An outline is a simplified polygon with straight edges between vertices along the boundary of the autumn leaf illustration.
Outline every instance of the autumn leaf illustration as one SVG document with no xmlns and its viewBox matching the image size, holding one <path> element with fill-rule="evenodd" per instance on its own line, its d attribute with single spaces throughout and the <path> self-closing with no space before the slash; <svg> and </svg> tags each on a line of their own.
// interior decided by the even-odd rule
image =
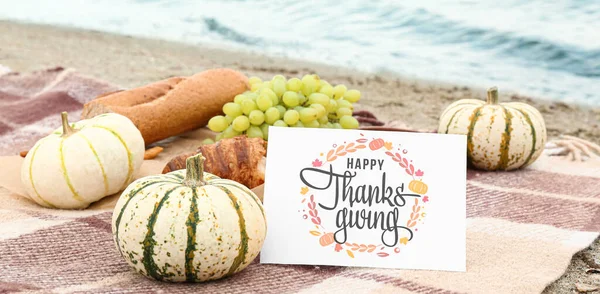
<svg viewBox="0 0 600 294">
<path fill-rule="evenodd" d="M 424 174 L 424 172 L 419 169 L 415 172 L 415 176 L 420 177 L 422 177 Z"/>
<path fill-rule="evenodd" d="M 320 159 L 316 159 L 312 162 L 312 166 L 314 167 L 318 167 L 322 166 L 322 161 L 318 160 Z"/>
<path fill-rule="evenodd" d="M 354 254 L 351 252 L 353 251 L 347 250 L 346 251 L 349 257 L 350 256 L 352 258 L 354 258 Z"/>
<path fill-rule="evenodd" d="M 424 196 L 423 198 L 423 202 L 425 203 L 429 201 L 429 200 L 428 196 Z"/>
<path fill-rule="evenodd" d="M 342 250 L 343 248 L 341 244 L 337 243 L 336 243 L 335 247 L 335 251 L 338 252 Z"/>
<path fill-rule="evenodd" d="M 321 233 L 317 231 L 312 231 L 311 229 L 310 233 L 315 236 L 320 236 L 321 234 Z"/>
<path fill-rule="evenodd" d="M 385 141 L 384 146 L 386 149 L 387 150 L 391 150 L 393 147 L 392 142 L 386 142 Z"/>
<path fill-rule="evenodd" d="M 301 190 L 300 194 L 301 193 L 303 195 L 304 195 L 309 191 L 308 187 L 302 187 Z"/>
<path fill-rule="evenodd" d="M 400 239 L 399 242 L 400 243 L 406 245 L 408 242 L 408 238 L 406 237 L 404 237 Z"/>
</svg>

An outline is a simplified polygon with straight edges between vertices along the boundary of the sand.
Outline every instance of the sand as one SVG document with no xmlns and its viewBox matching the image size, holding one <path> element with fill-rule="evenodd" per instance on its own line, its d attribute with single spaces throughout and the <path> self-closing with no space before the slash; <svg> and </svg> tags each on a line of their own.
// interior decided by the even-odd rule
<svg viewBox="0 0 600 294">
<path fill-rule="evenodd" d="M 83 73 L 112 82 L 125 88 L 138 86 L 173 76 L 190 75 L 208 68 L 228 67 L 240 70 L 250 76 L 269 78 L 279 73 L 292 78 L 314 72 L 331 83 L 343 83 L 362 92 L 362 98 L 358 108 L 372 111 L 383 121 L 400 120 L 412 128 L 432 130 L 437 129 L 439 115 L 444 108 L 455 100 L 466 98 L 484 99 L 486 88 L 494 85 L 482 85 L 478 88 L 412 79 L 391 74 L 369 74 L 350 69 L 282 58 L 268 57 L 258 54 L 204 46 L 197 46 L 158 40 L 135 38 L 98 32 L 0 21 L 0 64 L 10 67 L 13 71 L 30 71 L 55 66 L 72 67 Z M 500 99 L 504 101 L 518 101 L 530 104 L 541 111 L 545 119 L 550 140 L 562 134 L 572 135 L 600 143 L 600 107 L 595 108 L 522 96 L 517 93 L 508 93 L 501 90 Z M 595 240 L 594 248 L 576 255 L 565 276 L 549 287 L 547 293 L 561 293 L 573 291 L 575 282 L 586 277 L 585 270 L 594 257 L 600 257 L 600 240 Z"/>
</svg>

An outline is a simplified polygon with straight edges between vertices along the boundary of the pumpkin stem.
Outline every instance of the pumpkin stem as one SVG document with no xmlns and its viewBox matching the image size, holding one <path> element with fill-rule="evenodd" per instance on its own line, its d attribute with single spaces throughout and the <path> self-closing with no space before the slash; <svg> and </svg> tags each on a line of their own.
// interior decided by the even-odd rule
<svg viewBox="0 0 600 294">
<path fill-rule="evenodd" d="M 487 92 L 487 104 L 497 104 L 498 102 L 498 88 L 494 86 L 494 87 L 489 88 Z"/>
<path fill-rule="evenodd" d="M 62 125 L 62 131 L 63 129 L 62 136 L 64 137 L 68 136 L 76 132 L 76 130 L 72 128 L 68 121 L 68 116 L 67 112 L 63 112 L 61 113 Z"/>
<path fill-rule="evenodd" d="M 205 157 L 201 153 L 197 153 L 199 154 L 186 158 L 186 177 L 182 184 L 190 187 L 194 187 L 206 185 L 208 183 L 204 179 L 204 170 L 203 172 Z"/>
</svg>

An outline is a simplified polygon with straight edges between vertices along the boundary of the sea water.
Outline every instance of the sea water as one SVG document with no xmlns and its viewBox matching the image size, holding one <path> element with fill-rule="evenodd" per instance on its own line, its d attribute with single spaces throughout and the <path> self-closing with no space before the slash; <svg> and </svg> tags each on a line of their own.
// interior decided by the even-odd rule
<svg viewBox="0 0 600 294">
<path fill-rule="evenodd" d="M 156 0 L 107 0 L 85 1 L 63 0 L 46 1 L 22 0 L 0 0 L 0 19 L 69 26 L 137 36 L 166 39 L 201 45 L 222 46 L 280 56 L 344 66 L 370 72 L 393 72 L 407 77 L 485 87 L 495 85 L 502 89 L 542 98 L 600 106 L 600 0 L 594 0 L 396 0 L 392 1 L 348 0 L 295 1 L 253 0 L 160 1 Z"/>
</svg>

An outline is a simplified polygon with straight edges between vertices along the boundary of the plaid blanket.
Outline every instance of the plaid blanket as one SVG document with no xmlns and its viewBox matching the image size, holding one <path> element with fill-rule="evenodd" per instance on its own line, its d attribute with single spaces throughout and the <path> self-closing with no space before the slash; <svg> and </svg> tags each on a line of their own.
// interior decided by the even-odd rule
<svg viewBox="0 0 600 294">
<path fill-rule="evenodd" d="M 60 126 L 61 122 L 59 115 L 61 111 L 68 111 L 70 122 L 79 120 L 82 108 L 84 103 L 103 93 L 118 90 L 116 86 L 81 74 L 72 69 L 67 69 L 60 67 L 24 74 L 13 72 L 5 73 L 8 69 L 0 65 L 0 155 L 13 155 L 32 146 L 39 138 L 44 136 Z"/>
<path fill-rule="evenodd" d="M 502 293 L 538 293 L 564 272 L 574 253 L 586 247 L 597 237 L 600 230 L 600 164 L 596 161 L 574 162 L 558 157 L 543 155 L 535 164 L 526 169 L 513 172 L 484 172 L 469 170 L 467 184 L 467 273 L 314 266 L 262 265 L 256 261 L 242 272 L 229 278 L 204 284 L 171 284 L 152 281 L 132 271 L 120 256 L 112 240 L 111 225 L 112 209 L 118 195 L 108 197 L 81 211 L 70 211 L 46 209 L 23 197 L 18 171 L 23 158 L 16 156 L 0 156 L 0 293 L 20 292 L 43 293 L 182 293 L 192 292 L 213 293 Z M 25 123 L 10 123 L 12 129 L 1 138 L 3 154 L 14 154 L 25 147 L 24 142 L 33 142 L 45 133 L 26 133 L 26 130 L 45 129 L 46 118 L 31 115 Z M 165 151 L 155 159 L 145 161 L 140 176 L 159 172 L 170 157 L 183 151 L 193 150 L 207 134 L 205 130 L 197 130 L 165 143 Z M 90 91 L 80 99 L 91 99 L 99 92 L 116 88 L 98 81 L 80 79 Z M 6 103 L 6 82 L 0 75 L 0 103 Z M 30 100 L 40 99 L 39 90 L 23 96 Z M 71 103 L 73 99 L 61 98 L 59 102 Z M 20 140 L 17 145 L 6 140 Z M 72 106 L 73 113 L 77 113 L 77 106 Z"/>
</svg>

